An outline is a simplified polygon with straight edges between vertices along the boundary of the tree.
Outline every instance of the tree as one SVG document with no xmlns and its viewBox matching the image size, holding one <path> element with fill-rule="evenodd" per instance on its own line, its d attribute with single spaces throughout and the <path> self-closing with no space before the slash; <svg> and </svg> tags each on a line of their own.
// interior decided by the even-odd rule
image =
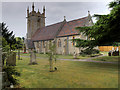
<svg viewBox="0 0 120 90">
<path fill-rule="evenodd" d="M 55 41 L 51 42 L 50 40 L 49 45 L 49 52 L 47 54 L 49 58 L 50 71 L 51 72 L 55 71 L 53 69 L 53 64 L 55 60 L 56 63 L 56 57 L 57 59 L 56 52 L 56 46 Z M 57 70 L 56 66 L 55 69 L 56 70 Z M 53 60 L 54 60 L 54 61 L 53 62 Z"/>
<path fill-rule="evenodd" d="M 23 42 L 21 38 L 20 37 L 16 37 L 16 47 L 18 50 L 18 60 L 22 60 L 20 58 L 20 50 L 23 46 Z"/>
<path fill-rule="evenodd" d="M 10 48 L 10 52 L 12 50 L 15 50 L 15 46 L 16 40 L 15 39 L 15 35 L 13 35 L 13 31 L 10 32 L 8 29 L 8 25 L 7 27 L 6 25 L 3 21 L 2 25 L 2 29 L 1 32 L 4 39 L 2 40 L 7 42 L 7 46 L 8 44 Z M 3 44 L 2 46 L 4 46 Z M 3 43 L 4 45 L 4 42 Z"/>
<path fill-rule="evenodd" d="M 13 31 L 10 32 L 8 29 L 8 28 L 5 23 L 0 23 L 1 25 L 0 24 L 0 29 L 2 28 L 2 30 L 0 30 L 0 34 L 1 35 L 2 33 L 2 37 L 0 37 L 2 40 L 2 51 L 4 52 L 8 52 L 6 53 L 2 53 L 2 60 L 3 62 L 1 63 L 4 63 L 5 58 L 7 58 L 7 56 L 13 51 L 10 51 L 15 49 L 15 47 L 16 41 L 14 37 L 16 35 L 13 35 Z M 2 64 L 2 68 L 2 72 L 6 72 L 2 74 L 4 74 L 3 77 L 4 78 L 3 81 L 3 89 L 7 88 L 5 87 L 10 87 L 11 83 L 13 85 L 18 84 L 17 79 L 16 80 L 15 76 L 21 76 L 19 75 L 21 74 L 16 71 L 14 66 L 3 66 L 4 64 Z"/>
<path fill-rule="evenodd" d="M 104 15 L 94 15 L 95 18 L 96 16 L 98 20 L 93 26 L 87 27 L 76 27 L 76 29 L 80 31 L 81 34 L 81 31 L 84 35 L 89 37 L 91 39 L 86 40 L 78 39 L 73 40 L 76 41 L 77 44 L 75 45 L 78 47 L 89 48 L 91 49 L 96 46 L 105 45 L 111 45 L 115 42 L 120 42 L 120 0 L 117 0 L 113 2 L 110 2 L 109 7 L 111 9 L 110 14 Z"/>
</svg>

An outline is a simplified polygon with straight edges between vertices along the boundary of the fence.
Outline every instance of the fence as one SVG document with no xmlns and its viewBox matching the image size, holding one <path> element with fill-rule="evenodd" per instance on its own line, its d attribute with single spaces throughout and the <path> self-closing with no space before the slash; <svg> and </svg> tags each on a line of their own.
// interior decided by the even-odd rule
<svg viewBox="0 0 120 90">
<path fill-rule="evenodd" d="M 112 50 L 113 47 L 114 47 L 115 51 L 117 47 L 116 47 L 112 46 L 99 46 L 99 50 L 102 51 L 108 51 Z M 120 51 L 120 47 L 119 45 L 119 49 Z"/>
</svg>

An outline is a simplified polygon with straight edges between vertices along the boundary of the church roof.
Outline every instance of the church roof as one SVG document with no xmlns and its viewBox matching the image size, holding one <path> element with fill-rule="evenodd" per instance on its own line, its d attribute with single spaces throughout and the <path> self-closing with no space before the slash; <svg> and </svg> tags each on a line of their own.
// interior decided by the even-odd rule
<svg viewBox="0 0 120 90">
<path fill-rule="evenodd" d="M 85 18 L 82 18 L 70 21 L 63 23 L 65 22 L 61 22 L 47 26 L 43 28 L 37 30 L 33 36 L 32 39 L 34 41 L 49 40 L 51 40 L 55 38 L 56 37 L 60 37 L 64 36 L 73 35 L 79 34 L 79 32 L 74 28 L 79 26 L 80 27 L 86 26 L 85 25 L 88 17 L 83 17 Z M 60 29 L 62 30 L 59 30 Z"/>
<path fill-rule="evenodd" d="M 51 40 L 55 38 L 57 33 L 63 22 L 58 22 L 60 23 L 53 24 L 42 28 L 37 30 L 33 36 L 32 39 L 34 41 L 47 40 Z"/>
<path fill-rule="evenodd" d="M 57 37 L 66 36 L 79 34 L 79 30 L 78 32 L 75 28 L 77 27 L 81 27 L 85 26 L 87 19 L 87 17 L 83 17 L 85 18 L 82 18 L 74 20 L 67 22 L 66 23 L 60 32 Z"/>
</svg>

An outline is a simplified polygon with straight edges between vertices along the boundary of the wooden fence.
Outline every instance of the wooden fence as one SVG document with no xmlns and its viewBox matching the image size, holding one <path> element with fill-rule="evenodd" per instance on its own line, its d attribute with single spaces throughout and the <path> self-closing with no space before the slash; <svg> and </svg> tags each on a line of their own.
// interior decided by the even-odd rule
<svg viewBox="0 0 120 90">
<path fill-rule="evenodd" d="M 112 46 L 100 46 L 98 47 L 100 51 L 108 51 L 112 50 L 113 47 L 114 47 L 115 51 L 117 47 L 116 47 Z M 119 49 L 120 51 L 120 47 L 119 45 Z"/>
</svg>

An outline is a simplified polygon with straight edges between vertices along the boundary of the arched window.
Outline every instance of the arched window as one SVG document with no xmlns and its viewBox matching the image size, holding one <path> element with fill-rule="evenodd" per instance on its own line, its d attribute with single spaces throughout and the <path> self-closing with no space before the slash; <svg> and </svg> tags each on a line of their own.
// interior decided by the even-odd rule
<svg viewBox="0 0 120 90">
<path fill-rule="evenodd" d="M 61 47 L 61 40 L 59 38 L 58 43 L 58 47 Z"/>
</svg>

